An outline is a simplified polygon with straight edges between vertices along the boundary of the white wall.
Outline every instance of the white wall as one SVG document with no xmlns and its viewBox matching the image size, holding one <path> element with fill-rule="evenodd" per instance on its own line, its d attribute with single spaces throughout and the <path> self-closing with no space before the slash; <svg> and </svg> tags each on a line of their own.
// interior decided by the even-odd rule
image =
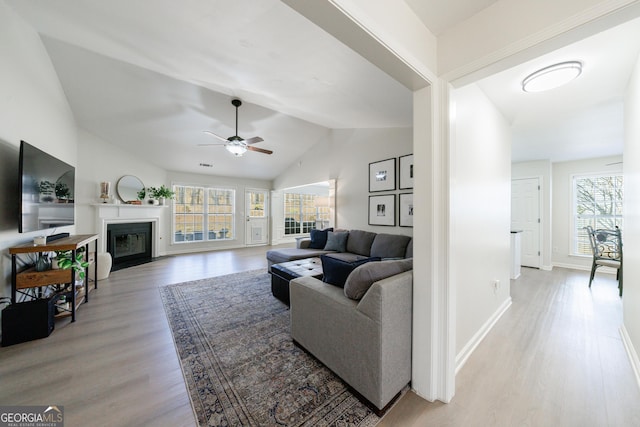
<svg viewBox="0 0 640 427">
<path fill-rule="evenodd" d="M 455 133 L 451 156 L 451 281 L 456 293 L 456 363 L 459 368 L 493 324 L 510 304 L 510 235 L 511 141 L 510 128 L 506 120 L 476 85 L 472 84 L 454 91 L 456 118 Z M 493 286 L 494 280 L 500 280 L 500 287 L 496 290 Z"/>
<path fill-rule="evenodd" d="M 553 253 L 552 260 L 553 266 L 590 270 L 592 261 L 591 256 L 579 256 L 571 255 L 571 236 L 573 209 L 572 179 L 574 175 L 609 173 L 622 173 L 622 156 L 608 157 L 553 163 L 553 176 L 552 203 L 553 207 L 552 222 L 552 247 Z M 625 190 L 625 198 L 629 195 Z"/>
<path fill-rule="evenodd" d="M 18 234 L 18 149 L 20 140 L 24 140 L 50 154 L 72 165 L 76 165 L 77 139 L 74 119 L 54 69 L 38 34 L 19 17 L 4 2 L 0 2 L 0 114 L 2 124 L 0 128 L 0 187 L 4 190 L 0 192 L 0 248 L 2 252 L 2 270 L 3 285 L 0 290 L 0 295 L 10 296 L 10 259 L 7 248 L 32 239 L 38 232 Z M 57 231 L 75 232 L 75 226 L 59 227 Z"/>
<path fill-rule="evenodd" d="M 625 105 L 625 111 L 624 180 L 625 201 L 624 210 L 624 246 L 623 253 L 624 261 L 623 281 L 624 285 L 623 302 L 623 320 L 622 335 L 636 373 L 636 378 L 640 384 L 640 363 L 637 353 L 640 349 L 640 284 L 640 122 L 638 118 L 640 114 L 640 57 L 637 62 L 627 90 Z"/>
<path fill-rule="evenodd" d="M 541 241 L 540 245 L 541 257 L 541 269 L 547 270 L 551 270 L 552 266 L 552 207 L 552 163 L 548 160 L 539 160 L 541 161 L 522 162 L 512 164 L 512 170 L 511 175 L 512 179 L 521 178 L 540 178 L 541 185 L 542 201 L 540 206 L 541 222 Z"/>
<path fill-rule="evenodd" d="M 76 176 L 77 194 L 76 198 L 78 218 L 78 233 L 97 233 L 98 229 L 95 222 L 96 216 L 96 209 L 93 205 L 101 202 L 99 183 L 105 181 L 111 182 L 111 192 L 113 197 L 117 197 L 117 182 L 124 175 L 133 175 L 138 177 L 145 186 L 159 186 L 163 184 L 168 185 L 166 171 L 148 163 L 143 159 L 136 158 L 130 153 L 80 128 L 78 132 L 78 164 Z"/>
<path fill-rule="evenodd" d="M 411 190 L 398 190 L 381 193 L 369 193 L 368 175 L 369 163 L 397 157 L 412 153 L 413 139 L 412 128 L 391 128 L 389 129 L 361 129 L 333 130 L 327 139 L 315 144 L 294 166 L 274 180 L 274 188 L 279 189 L 332 179 L 336 179 L 336 227 L 348 229 L 358 229 L 386 233 L 412 235 L 412 228 L 368 225 L 368 197 L 373 194 L 397 194 L 411 192 Z"/>
</svg>

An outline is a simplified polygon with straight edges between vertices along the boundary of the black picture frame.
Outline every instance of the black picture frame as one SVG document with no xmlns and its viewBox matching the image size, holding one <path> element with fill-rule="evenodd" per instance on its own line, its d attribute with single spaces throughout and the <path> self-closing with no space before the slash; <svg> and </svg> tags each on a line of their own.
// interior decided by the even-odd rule
<svg viewBox="0 0 640 427">
<path fill-rule="evenodd" d="M 396 194 L 388 194 L 386 195 L 379 195 L 369 196 L 369 225 L 388 226 L 396 226 Z"/>
<path fill-rule="evenodd" d="M 414 169 L 413 154 L 410 154 L 399 157 L 399 189 L 402 190 L 409 189 L 413 189 L 414 185 Z"/>
<path fill-rule="evenodd" d="M 369 192 L 392 191 L 396 189 L 396 157 L 375 162 L 369 163 Z"/>
<path fill-rule="evenodd" d="M 399 227 L 413 227 L 413 193 L 400 193 L 399 196 Z"/>
</svg>

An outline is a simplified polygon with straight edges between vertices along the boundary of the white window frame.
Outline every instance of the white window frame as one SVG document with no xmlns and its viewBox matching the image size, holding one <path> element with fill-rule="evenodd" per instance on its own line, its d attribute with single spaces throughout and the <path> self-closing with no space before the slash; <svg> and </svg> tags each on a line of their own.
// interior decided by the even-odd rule
<svg viewBox="0 0 640 427">
<path fill-rule="evenodd" d="M 203 189 L 203 212 L 195 215 L 202 215 L 202 229 L 203 236 L 202 240 L 187 240 L 187 239 L 176 241 L 176 232 L 175 221 L 176 215 L 182 215 L 182 213 L 177 213 L 176 209 L 178 205 L 175 200 L 172 205 L 171 226 L 171 244 L 185 244 L 209 242 L 220 241 L 229 241 L 236 240 L 237 236 L 236 216 L 237 216 L 236 208 L 237 204 L 237 192 L 235 188 L 219 186 L 209 186 L 197 184 L 173 184 L 172 189 L 178 195 L 177 187 L 184 187 L 182 188 L 190 187 Z M 231 229 L 227 234 L 233 237 L 217 237 L 213 239 L 209 237 L 209 195 L 210 191 L 226 191 L 231 192 L 231 213 L 225 215 L 231 216 Z"/>
<path fill-rule="evenodd" d="M 570 244 L 571 252 L 571 256 L 588 257 L 592 256 L 590 247 L 587 253 L 581 253 L 578 249 L 580 238 L 588 243 L 588 239 L 586 235 L 586 230 L 578 230 L 578 226 L 580 219 L 592 217 L 593 219 L 590 224 L 593 228 L 601 228 L 598 224 L 598 218 L 609 219 L 613 221 L 613 224 L 622 228 L 623 220 L 622 207 L 619 212 L 612 215 L 578 215 L 577 186 L 577 180 L 589 178 L 594 179 L 605 177 L 619 177 L 622 181 L 622 197 L 621 204 L 624 204 L 624 178 L 622 172 L 606 172 L 604 173 L 580 174 L 572 174 L 571 184 L 572 224 L 570 235 L 571 240 Z"/>
<path fill-rule="evenodd" d="M 284 217 L 284 235 L 288 237 L 304 236 L 309 235 L 311 229 L 315 229 L 317 224 L 329 224 L 330 206 L 327 205 L 324 211 L 316 205 L 315 220 L 308 232 L 304 232 L 302 217 L 302 202 L 300 205 L 300 218 L 293 218 L 301 224 L 300 233 L 292 233 L 288 234 L 286 233 L 287 227 L 286 223 L 289 213 L 286 206 L 287 194 L 294 194 L 300 196 L 314 196 L 314 202 L 317 202 L 316 198 L 320 196 L 316 194 L 304 193 L 297 193 L 293 191 L 283 191 Z"/>
</svg>

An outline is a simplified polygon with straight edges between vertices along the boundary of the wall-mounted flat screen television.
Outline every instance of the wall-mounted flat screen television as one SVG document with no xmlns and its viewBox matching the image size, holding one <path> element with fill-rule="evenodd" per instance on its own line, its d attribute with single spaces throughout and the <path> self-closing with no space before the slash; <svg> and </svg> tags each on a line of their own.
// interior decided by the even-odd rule
<svg viewBox="0 0 640 427">
<path fill-rule="evenodd" d="M 21 140 L 19 159 L 20 207 L 19 232 L 23 233 L 71 225 L 75 223 L 74 202 L 75 180 L 75 168 L 51 155 Z"/>
</svg>

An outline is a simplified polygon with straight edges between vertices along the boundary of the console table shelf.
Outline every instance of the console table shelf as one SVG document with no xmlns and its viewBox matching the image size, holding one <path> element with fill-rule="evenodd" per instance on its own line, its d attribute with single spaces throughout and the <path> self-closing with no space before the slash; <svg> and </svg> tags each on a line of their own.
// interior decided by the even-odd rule
<svg viewBox="0 0 640 427">
<path fill-rule="evenodd" d="M 71 307 L 69 314 L 65 313 L 58 317 L 70 315 L 75 322 L 76 310 L 81 303 L 88 302 L 89 286 L 89 266 L 85 270 L 85 278 L 83 286 L 79 290 L 75 288 L 75 269 L 60 270 L 52 269 L 44 271 L 36 271 L 33 266 L 18 273 L 17 268 L 17 256 L 23 254 L 44 253 L 58 251 L 72 251 L 72 259 L 76 259 L 77 250 L 84 247 L 85 251 L 85 259 L 89 262 L 89 244 L 94 241 L 96 255 L 93 260 L 94 276 L 94 288 L 97 289 L 97 267 L 98 235 L 94 234 L 76 235 L 66 237 L 41 245 L 36 245 L 31 242 L 9 248 L 12 261 L 12 285 L 11 300 L 12 304 L 17 303 L 17 293 L 26 294 L 25 290 L 46 287 L 54 285 L 64 285 L 71 286 L 71 290 L 61 292 L 71 294 Z"/>
<path fill-rule="evenodd" d="M 66 269 L 68 270 L 53 269 L 40 272 L 36 271 L 34 266 L 16 275 L 16 288 L 17 290 L 50 285 L 51 284 L 56 284 L 71 283 L 71 269 Z"/>
</svg>

